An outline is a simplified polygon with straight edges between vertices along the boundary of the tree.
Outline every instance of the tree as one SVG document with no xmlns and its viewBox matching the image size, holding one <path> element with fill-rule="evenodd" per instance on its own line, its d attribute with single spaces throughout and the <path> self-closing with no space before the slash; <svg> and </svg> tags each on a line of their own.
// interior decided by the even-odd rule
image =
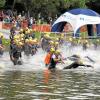
<svg viewBox="0 0 100 100">
<path fill-rule="evenodd" d="M 52 17 L 53 19 L 57 16 L 61 15 L 63 13 L 67 10 L 74 8 L 82 7 L 80 8 L 85 7 L 86 7 L 85 4 L 86 0 L 17 0 L 15 1 L 23 3 L 25 7 L 27 12 L 28 12 L 28 14 L 36 18 L 39 18 L 39 15 L 41 18 L 41 16 L 46 20 L 48 20 L 48 17 Z"/>
<path fill-rule="evenodd" d="M 49 17 L 56 18 L 54 17 L 59 16 L 66 11 L 76 8 L 87 8 L 87 7 L 95 9 L 94 8 L 98 9 L 95 7 L 93 7 L 94 4 L 100 4 L 99 1 L 100 0 L 14 0 L 15 2 L 13 4 L 14 7 L 15 3 L 20 3 L 24 5 L 25 9 L 25 11 L 28 13 L 26 14 L 32 16 L 37 19 L 41 17 L 42 17 L 46 20 L 48 20 Z M 6 0 L 0 0 L 1 1 L 0 3 Z M 97 3 L 94 3 L 95 2 Z M 91 6 L 92 5 L 92 8 Z M 98 10 L 99 12 L 99 9 Z"/>
<path fill-rule="evenodd" d="M 0 8 L 4 7 L 6 1 L 4 0 L 0 0 Z"/>
<path fill-rule="evenodd" d="M 85 3 L 89 0 L 64 0 L 64 2 L 66 2 L 69 6 L 70 8 L 70 6 L 75 7 L 75 6 L 81 8 L 86 8 L 86 4 Z"/>
<path fill-rule="evenodd" d="M 99 13 L 100 13 L 100 0 L 88 0 L 88 2 L 86 2 L 87 7 Z"/>
</svg>

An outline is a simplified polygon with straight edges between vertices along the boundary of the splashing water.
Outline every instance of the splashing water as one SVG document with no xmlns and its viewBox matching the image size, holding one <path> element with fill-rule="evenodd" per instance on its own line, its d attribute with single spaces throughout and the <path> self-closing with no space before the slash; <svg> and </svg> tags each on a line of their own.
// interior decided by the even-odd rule
<svg viewBox="0 0 100 100">
<path fill-rule="evenodd" d="M 41 70 L 45 69 L 44 60 L 46 53 L 41 49 L 39 49 L 36 55 L 31 56 L 27 57 L 23 54 L 22 59 L 23 63 L 24 64 L 19 66 L 19 65 L 14 66 L 12 62 L 10 60 L 9 54 L 10 53 L 6 52 L 4 54 L 0 59 L 0 71 L 1 69 L 6 70 L 17 70 L 28 71 L 37 70 Z M 84 63 L 85 61 L 86 63 L 94 66 L 95 67 L 93 68 L 98 70 L 100 63 L 99 61 L 100 57 L 98 54 L 100 53 L 100 51 L 98 50 L 89 49 L 85 51 L 83 51 L 81 46 L 73 47 L 75 48 L 70 48 L 67 46 L 63 45 L 61 49 L 61 51 L 64 58 L 65 56 L 65 58 L 74 54 L 76 54 L 80 55 L 83 59 Z M 87 56 L 94 60 L 96 62 L 94 63 L 86 59 L 83 58 L 86 56 Z M 62 69 L 64 65 L 65 66 L 64 64 L 58 64 L 57 67 L 58 69 Z M 68 64 L 68 63 L 66 60 L 67 64 Z M 72 63 L 71 60 L 70 63 Z"/>
</svg>

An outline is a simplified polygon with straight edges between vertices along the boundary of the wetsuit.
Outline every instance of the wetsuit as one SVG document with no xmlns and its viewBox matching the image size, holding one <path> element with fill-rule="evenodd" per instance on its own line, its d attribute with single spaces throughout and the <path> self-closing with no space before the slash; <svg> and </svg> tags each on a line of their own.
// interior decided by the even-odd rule
<svg viewBox="0 0 100 100">
<path fill-rule="evenodd" d="M 76 60 L 80 59 L 80 56 L 76 55 L 73 55 L 69 57 L 67 58 L 73 61 L 77 61 Z"/>
<path fill-rule="evenodd" d="M 2 39 L 0 37 L 0 54 L 2 57 L 3 53 L 3 48 L 2 43 Z"/>
<path fill-rule="evenodd" d="M 83 43 L 83 50 L 87 50 L 88 46 L 87 48 L 87 43 Z"/>
<path fill-rule="evenodd" d="M 31 53 L 31 45 L 26 43 L 24 46 L 24 52 L 26 56 L 29 56 Z"/>
<path fill-rule="evenodd" d="M 30 35 L 29 33 L 29 37 L 32 37 L 33 40 L 35 37 L 35 33 L 31 33 Z"/>
<path fill-rule="evenodd" d="M 22 57 L 21 52 L 21 48 L 19 48 L 15 46 L 12 50 L 10 56 L 12 61 L 14 65 L 18 65 L 16 64 L 21 65 L 23 63 L 18 59 Z M 13 58 L 15 59 L 12 59 Z"/>
<path fill-rule="evenodd" d="M 0 44 L 2 44 L 2 39 L 0 37 Z"/>
<path fill-rule="evenodd" d="M 0 56 L 2 56 L 4 51 L 3 52 L 3 48 L 4 47 L 0 46 Z"/>
<path fill-rule="evenodd" d="M 74 68 L 72 69 L 79 67 L 80 66 L 89 67 L 93 67 L 91 65 L 87 65 L 78 63 L 79 62 L 75 62 L 70 65 L 63 68 L 66 69 L 71 69 Z"/>
<path fill-rule="evenodd" d="M 50 64 L 48 68 L 49 69 L 55 69 L 56 67 L 57 62 L 55 60 L 53 60 L 57 57 L 53 54 L 51 58 Z"/>
<path fill-rule="evenodd" d="M 31 47 L 31 55 L 34 56 L 32 55 L 36 54 L 37 49 L 37 45 L 35 44 L 34 43 Z"/>
<path fill-rule="evenodd" d="M 10 52 L 9 50 L 10 57 L 11 62 L 12 60 L 12 55 L 16 47 L 17 46 L 13 43 L 11 43 L 10 46 Z"/>
</svg>

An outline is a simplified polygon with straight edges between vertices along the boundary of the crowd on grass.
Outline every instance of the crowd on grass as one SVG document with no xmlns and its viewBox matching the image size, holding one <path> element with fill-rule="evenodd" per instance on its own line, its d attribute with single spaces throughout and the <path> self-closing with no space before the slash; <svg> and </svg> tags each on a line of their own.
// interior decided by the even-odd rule
<svg viewBox="0 0 100 100">
<path fill-rule="evenodd" d="M 33 24 L 44 24 L 42 23 L 52 24 L 53 22 L 52 18 L 48 17 L 50 18 L 46 18 L 49 20 L 47 22 L 43 20 L 45 19 L 41 16 L 37 16 L 37 19 L 31 16 L 28 16 L 23 10 L 22 13 L 17 13 L 16 9 L 15 11 L 9 10 L 1 10 L 0 13 L 0 21 L 2 21 L 2 22 L 7 24 L 11 24 L 15 25 L 16 23 L 16 27 L 19 29 L 24 25 L 26 24 L 26 26 L 31 27 L 32 27 Z"/>
</svg>

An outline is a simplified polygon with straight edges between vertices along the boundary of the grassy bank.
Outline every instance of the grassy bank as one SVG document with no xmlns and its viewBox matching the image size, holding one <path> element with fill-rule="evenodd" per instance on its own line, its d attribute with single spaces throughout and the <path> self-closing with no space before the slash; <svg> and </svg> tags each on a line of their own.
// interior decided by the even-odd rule
<svg viewBox="0 0 100 100">
<path fill-rule="evenodd" d="M 3 38 L 2 41 L 4 46 L 9 46 L 10 44 L 10 39 L 7 39 Z M 41 34 L 40 32 L 37 32 L 36 31 L 35 36 L 39 41 Z"/>
<path fill-rule="evenodd" d="M 52 37 L 53 40 L 60 37 L 60 34 L 59 33 L 52 33 L 50 34 L 50 37 Z M 3 39 L 3 44 L 4 46 L 9 46 L 10 45 L 10 40 L 9 39 Z M 64 40 L 69 40 L 70 37 L 72 37 L 72 33 L 68 33 L 68 34 L 66 34 L 66 36 L 64 36 Z M 41 32 L 35 32 L 35 36 L 39 41 L 41 37 Z M 87 38 L 88 36 L 87 33 L 84 32 L 84 33 L 80 33 L 80 37 L 82 37 L 82 38 Z M 97 38 L 94 39 L 89 39 L 89 41 L 94 42 L 97 40 Z M 79 38 L 74 39 L 74 41 L 78 41 L 79 40 Z M 99 43 L 100 43 L 100 38 L 98 38 L 99 39 Z M 48 35 L 49 33 L 47 33 Z M 68 34 L 69 34 L 69 35 Z"/>
<path fill-rule="evenodd" d="M 8 39 L 4 39 L 2 40 L 3 44 L 3 45 L 8 46 L 10 45 L 10 40 Z"/>
</svg>

